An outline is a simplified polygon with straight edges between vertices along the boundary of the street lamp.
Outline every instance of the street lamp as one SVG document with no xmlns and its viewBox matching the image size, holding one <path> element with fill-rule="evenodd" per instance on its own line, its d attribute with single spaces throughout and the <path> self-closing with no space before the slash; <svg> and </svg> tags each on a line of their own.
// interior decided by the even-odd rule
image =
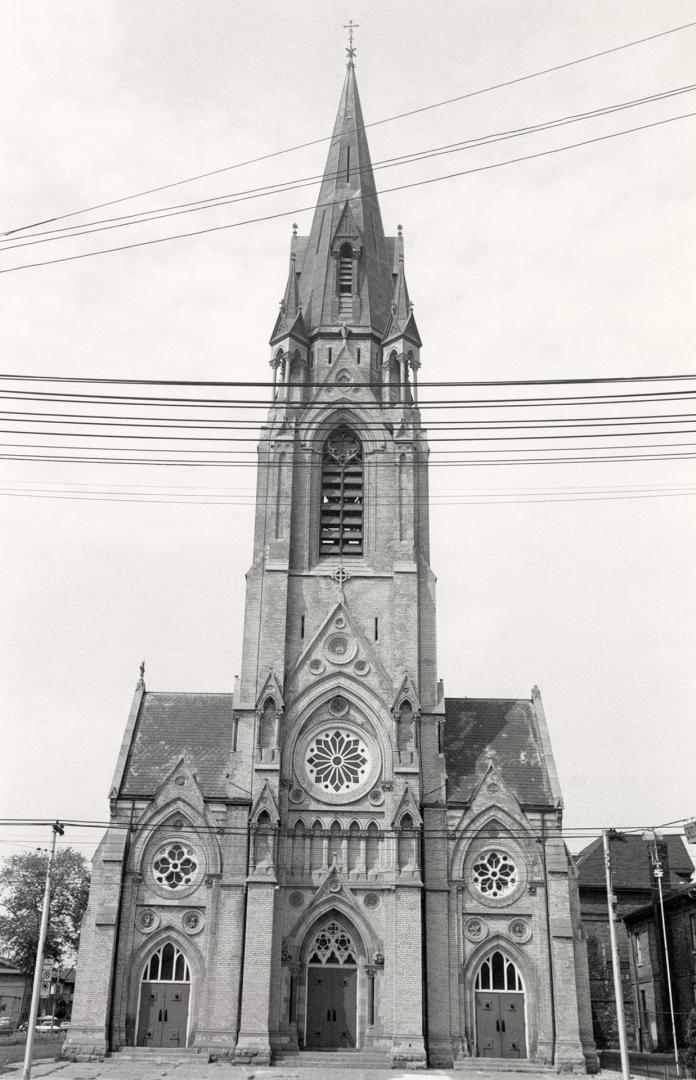
<svg viewBox="0 0 696 1080">
<path fill-rule="evenodd" d="M 676 1072 L 678 1077 L 680 1076 L 679 1058 L 676 1033 L 674 1005 L 672 990 L 671 974 L 667 936 L 662 883 L 664 872 L 658 849 L 658 839 L 662 839 L 662 835 L 653 830 L 643 833 L 643 839 L 650 845 L 650 854 L 654 875 L 657 881 L 662 928 L 662 934 L 671 1022 Z"/>
</svg>

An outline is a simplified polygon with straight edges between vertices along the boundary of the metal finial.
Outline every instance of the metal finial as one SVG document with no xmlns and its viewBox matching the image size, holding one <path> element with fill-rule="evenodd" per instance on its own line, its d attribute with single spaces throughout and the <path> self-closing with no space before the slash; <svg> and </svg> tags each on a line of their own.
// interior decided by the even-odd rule
<svg viewBox="0 0 696 1080">
<path fill-rule="evenodd" d="M 397 228 L 399 237 L 402 237 L 403 233 L 403 228 L 401 224 L 398 224 Z"/>
<path fill-rule="evenodd" d="M 355 24 L 351 19 L 343 28 L 348 30 L 349 40 L 348 46 L 346 49 L 346 53 L 348 58 L 348 62 L 352 65 L 356 54 L 356 50 L 353 43 L 353 31 L 359 27 L 359 24 Z"/>
<path fill-rule="evenodd" d="M 293 222 L 292 229 L 293 236 L 297 236 L 298 232 L 298 226 L 295 222 L 294 224 Z"/>
</svg>

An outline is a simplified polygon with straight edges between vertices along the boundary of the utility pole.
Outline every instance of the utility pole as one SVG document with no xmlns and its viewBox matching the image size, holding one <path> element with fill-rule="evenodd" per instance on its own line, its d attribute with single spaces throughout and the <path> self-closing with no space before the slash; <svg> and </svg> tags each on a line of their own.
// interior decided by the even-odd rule
<svg viewBox="0 0 696 1080">
<path fill-rule="evenodd" d="M 622 839 L 614 830 L 602 829 L 609 923 L 614 989 L 623 1080 L 630 1080 L 630 1069 L 627 1046 L 620 964 L 616 937 L 614 903 L 611 869 L 610 839 Z"/>
<path fill-rule="evenodd" d="M 662 935 L 671 1023 L 674 1056 L 677 1077 L 680 1077 L 680 1070 L 677 1040 L 671 975 L 662 884 L 664 872 L 659 853 L 657 841 L 661 839 L 661 835 L 652 830 L 643 834 L 643 838 L 649 843 L 654 875 L 657 880 L 662 930 Z"/>
<path fill-rule="evenodd" d="M 52 839 L 47 866 L 45 887 L 34 974 L 31 1004 L 27 1032 L 27 1038 L 23 1071 L 23 1080 L 30 1080 L 31 1073 L 34 1039 L 41 989 L 43 958 L 48 923 L 51 889 L 51 878 L 52 866 L 55 855 L 57 837 L 63 835 L 65 830 L 62 824 L 56 820 L 52 826 Z"/>
</svg>

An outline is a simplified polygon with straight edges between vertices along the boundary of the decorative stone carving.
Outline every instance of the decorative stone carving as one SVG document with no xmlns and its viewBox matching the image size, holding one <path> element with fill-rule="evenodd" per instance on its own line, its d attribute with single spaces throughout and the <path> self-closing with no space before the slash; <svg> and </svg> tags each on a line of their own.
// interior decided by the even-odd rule
<svg viewBox="0 0 696 1080">
<path fill-rule="evenodd" d="M 357 643 L 355 639 L 343 630 L 329 635 L 323 645 L 323 650 L 326 658 L 336 665 L 344 665 L 350 662 L 354 657 L 357 651 Z"/>
<path fill-rule="evenodd" d="M 289 894 L 288 901 L 289 906 L 295 909 L 298 909 L 302 907 L 304 903 L 304 897 L 302 893 L 298 891 L 294 891 Z"/>
<path fill-rule="evenodd" d="M 381 805 L 384 801 L 384 795 L 383 791 L 379 788 L 375 788 L 370 792 L 368 797 L 371 804 L 376 806 Z"/>
<path fill-rule="evenodd" d="M 354 672 L 359 676 L 363 677 L 369 673 L 370 669 L 369 663 L 365 659 L 361 658 L 355 661 L 353 668 Z"/>
<path fill-rule="evenodd" d="M 511 937 L 516 941 L 520 943 L 526 942 L 530 939 L 532 932 L 531 927 L 528 921 L 519 917 L 511 920 L 508 927 L 508 931 Z"/>
<path fill-rule="evenodd" d="M 305 798 L 305 793 L 302 788 L 296 786 L 292 787 L 289 793 L 289 800 L 294 804 L 298 804 L 303 802 Z"/>
<path fill-rule="evenodd" d="M 381 902 L 379 894 L 374 892 L 367 892 L 363 899 L 364 906 L 370 909 L 377 909 L 380 905 Z"/>
<path fill-rule="evenodd" d="M 189 935 L 193 935 L 201 932 L 204 926 L 204 917 L 200 911 L 193 909 L 189 909 L 182 914 L 182 929 Z"/>
<path fill-rule="evenodd" d="M 374 954 L 373 958 L 375 966 L 383 966 L 385 962 L 385 958 L 383 953 L 378 952 Z"/>
<path fill-rule="evenodd" d="M 323 673 L 325 669 L 325 665 L 322 660 L 318 658 L 311 659 L 309 666 L 310 672 L 314 675 L 319 675 Z"/>
<path fill-rule="evenodd" d="M 136 926 L 141 932 L 147 934 L 156 930 L 160 923 L 160 917 L 157 911 L 151 908 L 144 908 L 139 911 L 136 917 Z"/>
<path fill-rule="evenodd" d="M 464 931 L 466 938 L 473 943 L 477 943 L 485 939 L 488 933 L 488 928 L 486 922 L 480 918 L 472 917 L 465 922 Z"/>
</svg>

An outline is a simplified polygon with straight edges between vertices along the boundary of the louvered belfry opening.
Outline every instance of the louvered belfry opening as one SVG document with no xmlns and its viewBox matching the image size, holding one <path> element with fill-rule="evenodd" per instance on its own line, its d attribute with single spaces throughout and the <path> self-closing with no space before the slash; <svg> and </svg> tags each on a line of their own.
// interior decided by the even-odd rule
<svg viewBox="0 0 696 1080">
<path fill-rule="evenodd" d="M 338 272 L 339 314 L 352 314 L 353 277 L 353 254 L 349 244 L 344 244 L 340 250 Z"/>
<path fill-rule="evenodd" d="M 347 425 L 341 425 L 328 436 L 324 445 L 322 464 L 320 555 L 363 555 L 363 457 L 361 440 Z"/>
</svg>

